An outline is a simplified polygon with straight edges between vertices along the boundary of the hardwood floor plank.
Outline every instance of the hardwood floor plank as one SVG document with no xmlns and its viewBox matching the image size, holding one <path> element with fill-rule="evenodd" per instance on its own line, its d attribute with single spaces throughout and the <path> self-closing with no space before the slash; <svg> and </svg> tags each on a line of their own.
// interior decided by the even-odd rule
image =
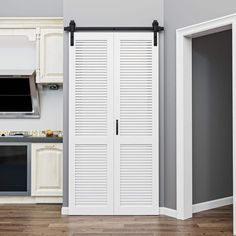
<svg viewBox="0 0 236 236">
<path fill-rule="evenodd" d="M 228 206 L 199 213 L 194 214 L 193 218 L 185 221 L 177 220 L 173 218 L 162 216 L 60 216 L 61 205 L 40 205 L 0 205 L 0 236 L 202 236 L 231 236 L 233 229 L 232 221 L 233 217 L 232 206 Z"/>
</svg>

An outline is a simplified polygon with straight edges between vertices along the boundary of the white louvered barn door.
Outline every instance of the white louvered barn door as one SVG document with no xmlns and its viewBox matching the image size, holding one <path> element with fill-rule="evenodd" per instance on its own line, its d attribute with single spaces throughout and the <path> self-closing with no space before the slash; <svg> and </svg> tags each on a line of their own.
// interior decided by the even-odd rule
<svg viewBox="0 0 236 236">
<path fill-rule="evenodd" d="M 113 33 L 83 33 L 79 32 L 74 35 L 75 39 L 73 48 L 70 45 L 70 61 L 69 104 L 69 215 L 100 215 L 113 214 L 113 136 L 114 138 L 113 129 L 113 64 Z"/>
<path fill-rule="evenodd" d="M 114 212 L 118 215 L 155 215 L 159 214 L 158 193 L 159 177 L 158 156 L 158 59 L 158 47 L 153 45 L 153 33 L 117 33 L 114 37 L 114 76 L 115 98 L 114 102 L 115 106 L 115 119 L 119 121 L 118 135 L 115 135 L 114 142 Z"/>
</svg>

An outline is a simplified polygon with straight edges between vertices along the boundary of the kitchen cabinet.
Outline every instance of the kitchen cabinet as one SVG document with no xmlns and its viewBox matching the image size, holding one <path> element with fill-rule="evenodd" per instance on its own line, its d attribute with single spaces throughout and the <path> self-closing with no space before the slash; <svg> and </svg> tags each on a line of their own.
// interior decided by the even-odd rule
<svg viewBox="0 0 236 236">
<path fill-rule="evenodd" d="M 58 196 L 56 197 L 62 196 L 63 174 L 63 158 L 62 143 L 49 143 L 40 144 L 32 144 L 31 149 L 31 195 L 34 196 Z"/>
<path fill-rule="evenodd" d="M 61 28 L 41 28 L 40 31 L 40 42 L 39 47 L 40 45 L 39 54 L 39 75 L 37 78 L 37 82 L 40 83 L 63 83 L 63 29 Z"/>
<path fill-rule="evenodd" d="M 10 29 L 6 28 L 0 28 L 0 36 L 6 36 L 4 37 L 12 36 L 10 37 L 15 36 L 19 37 L 19 36 L 23 37 L 27 37 L 29 41 L 35 41 L 36 39 L 36 29 L 17 29 L 13 28 L 15 29 L 9 28 Z"/>
<path fill-rule="evenodd" d="M 10 70 L 14 67 L 15 70 L 36 70 L 36 83 L 63 83 L 63 17 L 8 17 L 6 18 L 0 18 L 0 69 L 3 70 Z"/>
</svg>

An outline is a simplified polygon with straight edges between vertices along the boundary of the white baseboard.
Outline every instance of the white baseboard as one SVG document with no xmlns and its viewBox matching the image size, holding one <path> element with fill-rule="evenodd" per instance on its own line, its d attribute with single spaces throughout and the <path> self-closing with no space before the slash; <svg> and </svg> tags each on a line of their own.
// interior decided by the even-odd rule
<svg viewBox="0 0 236 236">
<path fill-rule="evenodd" d="M 22 196 L 0 196 L 0 204 L 35 204 L 39 203 L 46 204 L 61 204 L 63 201 L 62 197 L 40 197 Z"/>
<path fill-rule="evenodd" d="M 160 215 L 163 215 L 175 218 L 177 218 L 177 211 L 169 208 L 161 207 L 160 208 Z"/>
<path fill-rule="evenodd" d="M 210 201 L 196 204 L 194 204 L 192 209 L 193 213 L 195 213 L 208 210 L 220 207 L 226 206 L 232 204 L 233 204 L 233 196 L 229 197 L 228 197 L 220 199 Z"/>
<path fill-rule="evenodd" d="M 68 215 L 68 207 L 62 207 L 61 210 L 61 214 L 64 215 Z"/>
<path fill-rule="evenodd" d="M 158 208 L 160 209 L 160 215 L 163 215 L 171 217 L 176 218 L 177 214 L 176 210 L 171 209 L 169 208 L 162 207 Z M 69 211 L 68 207 L 62 207 L 61 210 L 61 214 L 64 215 L 68 215 L 68 211 Z"/>
</svg>

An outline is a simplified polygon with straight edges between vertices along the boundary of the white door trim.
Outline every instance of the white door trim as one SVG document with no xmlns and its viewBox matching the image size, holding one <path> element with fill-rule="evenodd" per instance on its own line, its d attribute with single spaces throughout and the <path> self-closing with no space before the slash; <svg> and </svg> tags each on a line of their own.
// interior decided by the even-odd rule
<svg viewBox="0 0 236 236">
<path fill-rule="evenodd" d="M 232 47 L 233 65 L 235 65 L 236 55 L 236 14 L 231 15 L 183 28 L 177 29 L 176 34 L 176 144 L 177 148 L 176 152 L 177 160 L 176 168 L 177 178 L 177 218 L 182 220 L 192 217 L 192 141 L 192 38 L 206 35 L 222 31 L 228 29 L 232 29 L 233 44 Z M 236 126 L 236 82 L 236 66 L 233 66 L 233 75 L 232 79 L 233 85 L 232 87 L 233 91 L 233 163 L 233 176 L 234 190 L 233 195 L 236 196 L 236 151 Z M 236 222 L 235 217 L 234 218 L 234 233 L 236 233 Z M 236 207 L 234 207 L 234 216 L 236 215 Z M 236 201 L 234 197 L 234 206 L 236 206 Z"/>
</svg>

